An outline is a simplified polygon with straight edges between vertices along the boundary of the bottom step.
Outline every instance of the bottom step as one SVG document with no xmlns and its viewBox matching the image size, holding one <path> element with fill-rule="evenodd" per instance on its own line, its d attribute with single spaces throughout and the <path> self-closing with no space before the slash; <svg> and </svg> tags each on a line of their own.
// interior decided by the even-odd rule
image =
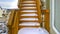
<svg viewBox="0 0 60 34">
<path fill-rule="evenodd" d="M 23 22 L 25 23 L 20 23 L 19 26 L 40 26 L 40 23 L 36 22 L 29 22 L 27 23 Z"/>
</svg>

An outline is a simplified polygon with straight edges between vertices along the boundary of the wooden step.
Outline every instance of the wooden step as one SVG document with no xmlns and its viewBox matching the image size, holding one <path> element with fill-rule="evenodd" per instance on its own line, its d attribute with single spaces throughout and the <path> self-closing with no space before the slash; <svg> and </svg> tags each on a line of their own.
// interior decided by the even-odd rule
<svg viewBox="0 0 60 34">
<path fill-rule="evenodd" d="M 37 12 L 20 12 L 20 14 L 35 14 L 33 13 L 37 14 Z"/>
<path fill-rule="evenodd" d="M 19 26 L 22 27 L 33 27 L 31 28 L 37 27 L 41 27 L 39 26 Z"/>
<path fill-rule="evenodd" d="M 20 16 L 20 18 L 38 18 L 38 16 Z"/>
<path fill-rule="evenodd" d="M 38 8 L 34 7 L 23 7 L 20 9 L 27 10 L 36 10 Z"/>
<path fill-rule="evenodd" d="M 36 1 L 34 0 L 21 0 L 24 1 Z"/>
<path fill-rule="evenodd" d="M 21 0 L 24 1 L 36 1 L 34 0 Z"/>
<path fill-rule="evenodd" d="M 32 7 L 32 9 L 28 8 L 24 9 L 20 9 L 23 10 L 36 10 L 36 8 L 33 9 Z"/>
<path fill-rule="evenodd" d="M 29 7 L 35 7 L 37 5 L 35 4 L 24 4 L 20 5 L 20 6 L 24 7 L 22 6 Z"/>
<path fill-rule="evenodd" d="M 30 23 L 37 23 L 41 24 L 38 22 L 22 22 L 19 24 L 23 23 L 27 23 L 25 24 Z"/>
<path fill-rule="evenodd" d="M 34 1 L 22 1 L 25 2 L 36 2 Z"/>
<path fill-rule="evenodd" d="M 24 26 L 24 25 L 27 26 L 33 26 L 40 25 L 40 23 L 38 22 L 23 22 L 21 23 L 18 24 Z"/>
<path fill-rule="evenodd" d="M 34 1 L 24 1 L 20 3 L 24 4 L 36 4 L 36 2 Z"/>
<path fill-rule="evenodd" d="M 26 24 L 26 25 L 30 23 L 31 25 L 31 23 L 34 24 L 39 24 L 40 26 L 40 23 L 38 22 L 30 22 L 32 23 L 28 22 L 19 22 L 19 24 Z"/>
<path fill-rule="evenodd" d="M 38 28 L 42 26 L 18 26 L 19 31 L 21 28 L 27 28 L 25 27 L 30 28 Z"/>
<path fill-rule="evenodd" d="M 22 27 L 41 27 L 39 26 L 19 26 Z"/>
<path fill-rule="evenodd" d="M 22 14 L 19 16 L 38 16 L 38 14 L 32 13 L 30 14 Z"/>
<path fill-rule="evenodd" d="M 20 7 L 23 8 L 37 8 L 35 7 Z"/>
<path fill-rule="evenodd" d="M 23 15 L 19 15 L 22 16 L 39 16 L 36 14 L 21 14 Z"/>
<path fill-rule="evenodd" d="M 24 20 L 31 21 L 38 20 L 38 18 L 22 18 L 19 20 Z"/>
<path fill-rule="evenodd" d="M 19 12 L 37 12 L 37 10 L 22 10 Z"/>
<path fill-rule="evenodd" d="M 38 20 L 31 21 L 25 20 L 20 20 L 20 22 L 38 22 Z"/>
<path fill-rule="evenodd" d="M 22 6 L 29 7 L 36 7 L 36 4 L 23 4 L 19 6 L 21 6 L 24 7 Z"/>
<path fill-rule="evenodd" d="M 29 2 L 20 2 L 23 4 L 36 4 L 36 2 L 31 3 Z"/>
</svg>

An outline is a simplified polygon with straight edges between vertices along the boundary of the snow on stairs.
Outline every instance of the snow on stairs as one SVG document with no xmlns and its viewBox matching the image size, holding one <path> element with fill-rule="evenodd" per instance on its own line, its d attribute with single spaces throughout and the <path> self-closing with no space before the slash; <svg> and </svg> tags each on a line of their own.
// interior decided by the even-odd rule
<svg viewBox="0 0 60 34">
<path fill-rule="evenodd" d="M 39 7 L 38 9 L 36 0 L 23 0 L 19 3 L 21 4 L 21 7 L 20 10 L 21 8 L 20 15 L 19 27 L 23 26 L 22 27 L 26 26 L 24 27 L 30 27 L 35 26 L 33 27 L 40 26 L 40 22 L 41 18 L 40 20 L 41 15 L 38 14 L 39 10 L 38 12 Z"/>
</svg>

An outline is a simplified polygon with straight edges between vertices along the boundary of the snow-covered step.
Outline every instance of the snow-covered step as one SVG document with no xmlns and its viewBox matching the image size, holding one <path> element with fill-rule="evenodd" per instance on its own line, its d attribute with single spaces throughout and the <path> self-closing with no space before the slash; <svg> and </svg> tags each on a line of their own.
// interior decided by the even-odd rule
<svg viewBox="0 0 60 34">
<path fill-rule="evenodd" d="M 38 18 L 23 18 L 19 20 L 28 20 L 26 21 L 33 20 L 31 21 L 35 20 L 38 20 Z"/>
<path fill-rule="evenodd" d="M 37 12 L 37 10 L 23 10 L 20 12 Z"/>
<path fill-rule="evenodd" d="M 36 1 L 22 1 L 25 2 L 31 2 L 32 3 Z"/>
<path fill-rule="evenodd" d="M 24 4 L 21 6 L 36 6 L 36 4 Z"/>
<path fill-rule="evenodd" d="M 36 7 L 22 7 L 22 9 L 36 9 Z"/>
<path fill-rule="evenodd" d="M 20 16 L 39 16 L 36 14 L 23 14 Z"/>
<path fill-rule="evenodd" d="M 36 22 L 22 22 L 24 23 L 20 23 L 19 26 L 40 26 L 40 23 Z"/>
<path fill-rule="evenodd" d="M 33 1 L 24 1 L 20 3 L 29 4 L 33 4 L 34 3 L 35 4 L 37 2 Z"/>
</svg>

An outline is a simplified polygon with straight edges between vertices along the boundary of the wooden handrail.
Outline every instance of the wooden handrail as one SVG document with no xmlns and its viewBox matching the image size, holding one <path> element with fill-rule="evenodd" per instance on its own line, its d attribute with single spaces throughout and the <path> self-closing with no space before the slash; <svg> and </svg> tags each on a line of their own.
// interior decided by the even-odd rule
<svg viewBox="0 0 60 34">
<path fill-rule="evenodd" d="M 8 34 L 11 34 L 12 32 L 12 27 L 14 20 L 15 10 L 11 10 L 11 13 L 9 17 L 7 25 L 8 27 Z"/>
<path fill-rule="evenodd" d="M 14 22 L 12 26 L 12 34 L 17 34 L 18 33 L 18 29 L 19 19 L 19 10 L 15 10 L 16 13 L 14 18 Z"/>
<path fill-rule="evenodd" d="M 14 10 L 11 10 L 11 15 L 10 13 L 9 19 L 7 25 L 8 27 L 12 26 L 12 23 L 14 19 L 14 14 L 15 14 Z"/>
</svg>

